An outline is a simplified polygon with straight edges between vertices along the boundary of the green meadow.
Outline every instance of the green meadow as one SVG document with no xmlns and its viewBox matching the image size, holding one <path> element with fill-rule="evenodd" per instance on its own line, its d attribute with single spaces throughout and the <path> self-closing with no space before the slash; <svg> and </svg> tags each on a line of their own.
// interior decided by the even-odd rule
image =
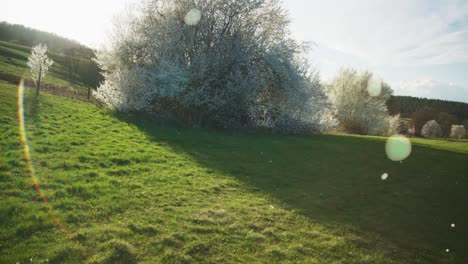
<svg viewBox="0 0 468 264">
<path fill-rule="evenodd" d="M 294 136 L 263 134 L 253 134 L 189 128 L 158 123 L 142 117 L 112 112 L 89 103 L 44 93 L 35 98 L 33 89 L 26 89 L 24 104 L 26 128 L 34 168 L 41 189 L 53 210 L 49 212 L 36 191 L 27 169 L 19 135 L 16 85 L 0 82 L 0 263 L 321 263 L 467 263 L 468 205 L 468 141 L 411 139 L 413 146 L 411 155 L 401 163 L 389 160 L 385 153 L 386 138 L 345 135 Z M 54 216 L 63 226 L 62 230 L 52 220 Z M 390 174 L 386 180 L 380 179 L 383 173 Z"/>
</svg>

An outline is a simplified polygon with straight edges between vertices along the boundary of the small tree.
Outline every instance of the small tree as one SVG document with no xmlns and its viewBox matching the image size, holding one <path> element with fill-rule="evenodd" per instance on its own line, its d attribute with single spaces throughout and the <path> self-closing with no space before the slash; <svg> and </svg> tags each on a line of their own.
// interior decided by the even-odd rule
<svg viewBox="0 0 468 264">
<path fill-rule="evenodd" d="M 440 125 L 434 120 L 430 120 L 423 126 L 421 132 L 422 136 L 426 137 L 427 138 L 437 138 L 442 136 L 442 131 Z"/>
<path fill-rule="evenodd" d="M 452 125 L 451 130 L 450 137 L 453 138 L 457 139 L 461 139 L 465 137 L 466 133 L 465 127 L 462 125 Z"/>
<path fill-rule="evenodd" d="M 27 65 L 30 67 L 31 75 L 36 85 L 36 97 L 39 93 L 41 80 L 47 74 L 50 67 L 53 63 L 53 61 L 47 57 L 47 46 L 43 44 L 38 44 L 32 48 L 31 54 L 28 59 Z"/>
<path fill-rule="evenodd" d="M 75 81 L 74 76 L 76 76 L 77 73 L 78 75 L 78 68 L 80 64 L 79 51 L 75 48 L 70 48 L 66 50 L 65 51 L 65 56 L 66 54 L 65 61 L 66 65 L 68 66 L 69 82 L 71 84 Z"/>
<path fill-rule="evenodd" d="M 87 99 L 89 100 L 90 99 L 91 91 L 96 89 L 99 85 L 102 80 L 102 75 L 100 74 L 100 70 L 97 63 L 96 64 L 95 58 L 91 58 L 83 64 L 83 68 L 84 68 L 81 74 L 82 77 L 84 82 L 88 88 L 87 95 Z"/>
</svg>

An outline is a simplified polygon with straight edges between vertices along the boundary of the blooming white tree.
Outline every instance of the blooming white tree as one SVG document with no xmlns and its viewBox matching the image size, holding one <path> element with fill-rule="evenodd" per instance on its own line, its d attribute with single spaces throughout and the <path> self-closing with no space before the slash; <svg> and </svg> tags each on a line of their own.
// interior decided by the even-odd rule
<svg viewBox="0 0 468 264">
<path fill-rule="evenodd" d="M 423 137 L 430 138 L 440 138 L 442 135 L 442 130 L 439 124 L 434 120 L 430 120 L 422 127 L 421 134 Z"/>
<path fill-rule="evenodd" d="M 450 136 L 451 138 L 460 139 L 464 138 L 466 134 L 466 131 L 464 125 L 452 125 L 451 127 L 451 131 Z"/>
<path fill-rule="evenodd" d="M 286 12 L 276 0 L 151 0 L 143 2 L 138 12 L 125 15 L 116 23 L 109 46 L 97 53 L 97 61 L 106 80 L 98 89 L 95 96 L 110 106 L 123 111 L 149 111 L 166 114 L 195 125 L 209 124 L 214 126 L 231 127 L 247 126 L 276 128 L 282 130 L 294 129 L 321 130 L 333 123 L 332 118 L 323 118 L 327 102 L 316 73 L 309 70 L 309 66 L 302 56 L 308 46 L 293 40 L 290 36 Z"/>
<path fill-rule="evenodd" d="M 46 76 L 50 67 L 52 66 L 53 62 L 52 60 L 48 58 L 47 54 L 46 54 L 48 50 L 46 44 L 38 44 L 32 48 L 31 54 L 28 58 L 27 64 L 30 68 L 31 76 L 34 81 L 36 85 L 36 97 L 39 93 L 42 78 Z"/>
<path fill-rule="evenodd" d="M 393 91 L 387 84 L 376 78 L 369 72 L 360 73 L 351 69 L 346 69 L 341 71 L 331 84 L 326 86 L 326 92 L 331 103 L 335 110 L 336 119 L 338 120 L 340 128 L 346 132 L 353 133 L 376 135 L 391 135 L 399 132 L 400 121 L 399 115 L 393 116 L 389 116 L 388 111 L 386 106 L 386 102 L 390 97 Z"/>
</svg>

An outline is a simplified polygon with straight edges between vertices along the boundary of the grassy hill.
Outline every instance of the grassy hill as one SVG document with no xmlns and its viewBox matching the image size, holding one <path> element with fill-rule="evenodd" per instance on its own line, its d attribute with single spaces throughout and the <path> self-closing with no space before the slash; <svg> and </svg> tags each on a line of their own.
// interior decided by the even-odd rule
<svg viewBox="0 0 468 264">
<path fill-rule="evenodd" d="M 28 57 L 31 53 L 31 48 L 24 46 L 2 41 L 0 41 L 0 79 L 3 79 L 1 75 L 8 75 L 21 77 L 29 80 L 31 75 L 27 63 Z M 43 83 L 51 85 L 67 87 L 71 86 L 78 89 L 85 90 L 87 89 L 83 77 L 79 75 L 74 74 L 74 82 L 70 83 L 68 80 L 69 75 L 67 63 L 68 57 L 60 53 L 49 51 L 47 55 L 55 61 L 53 65 L 50 69 L 49 74 L 44 79 Z M 84 60 L 80 58 L 81 63 L 85 64 Z"/>
<path fill-rule="evenodd" d="M 384 152 L 385 138 L 341 135 L 326 135 L 310 137 L 233 133 L 157 125 L 137 117 L 109 112 L 87 103 L 44 93 L 36 100 L 32 90 L 26 90 L 24 107 L 27 133 L 35 171 L 40 187 L 52 209 L 50 213 L 35 190 L 26 166 L 18 132 L 16 86 L 0 82 L 0 251 L 0 263 L 159 263 L 394 263 L 467 263 L 468 215 L 468 186 L 466 168 L 468 161 L 468 141 L 413 140 L 413 154 L 402 163 L 389 161 Z M 391 176 L 384 182 L 380 177 L 385 171 Z"/>
<path fill-rule="evenodd" d="M 39 43 L 44 43 L 53 51 L 64 54 L 71 50 L 78 53 L 80 57 L 87 58 L 91 58 L 94 53 L 92 49 L 83 45 L 76 41 L 69 39 L 63 37 L 53 33 L 43 31 L 17 24 L 12 24 L 4 21 L 0 23 L 0 41 L 4 41 L 21 45 L 31 47 Z"/>
</svg>

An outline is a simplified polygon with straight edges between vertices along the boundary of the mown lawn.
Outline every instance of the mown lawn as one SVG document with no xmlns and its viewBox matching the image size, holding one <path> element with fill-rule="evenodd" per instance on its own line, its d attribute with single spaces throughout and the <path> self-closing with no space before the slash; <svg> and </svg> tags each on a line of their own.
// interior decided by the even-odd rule
<svg viewBox="0 0 468 264">
<path fill-rule="evenodd" d="M 234 263 L 468 263 L 468 181 L 468 145 L 467 141 L 413 140 L 413 153 L 402 163 L 389 161 L 384 152 L 385 138 L 346 135 L 292 136 L 234 133 L 153 124 L 149 121 L 129 115 L 115 114 L 87 103 L 43 93 L 35 100 L 33 91 L 27 90 L 25 98 L 26 125 L 35 171 L 55 217 L 63 224 L 64 229 L 58 229 L 34 188 L 25 164 L 18 131 L 16 87 L 5 83 L 0 84 L 0 263 Z M 380 177 L 386 171 L 390 177 L 383 182 Z"/>
</svg>

